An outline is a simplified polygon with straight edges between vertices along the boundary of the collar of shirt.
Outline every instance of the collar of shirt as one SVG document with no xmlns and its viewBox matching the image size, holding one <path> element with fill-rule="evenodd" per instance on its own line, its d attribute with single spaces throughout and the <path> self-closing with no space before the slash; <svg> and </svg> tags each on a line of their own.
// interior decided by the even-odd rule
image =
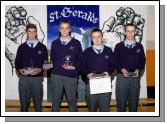
<svg viewBox="0 0 167 124">
<path fill-rule="evenodd" d="M 104 43 L 103 45 L 102 43 L 100 48 L 97 48 L 93 43 L 92 47 L 95 53 L 96 52 L 98 54 L 99 54 L 98 49 L 101 49 L 100 53 L 102 53 L 104 49 Z"/>
<path fill-rule="evenodd" d="M 37 45 L 39 41 L 36 39 L 34 40 L 27 40 L 27 43 L 30 48 L 32 43 L 33 43 L 33 48 L 37 46 L 35 45 Z"/>
<path fill-rule="evenodd" d="M 71 37 L 65 38 L 60 37 L 60 40 L 62 44 L 67 45 L 71 40 L 72 38 Z M 65 41 L 65 44 L 64 43 Z"/>
<path fill-rule="evenodd" d="M 128 45 L 132 45 L 132 48 L 135 46 L 136 42 L 134 39 L 130 44 L 127 40 L 124 40 L 124 44 L 126 48 L 127 46 Z"/>
</svg>

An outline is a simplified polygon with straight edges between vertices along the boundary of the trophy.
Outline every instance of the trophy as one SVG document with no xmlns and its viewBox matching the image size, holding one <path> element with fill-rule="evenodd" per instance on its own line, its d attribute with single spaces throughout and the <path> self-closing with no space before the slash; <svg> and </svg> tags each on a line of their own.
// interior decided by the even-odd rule
<svg viewBox="0 0 167 124">
<path fill-rule="evenodd" d="M 64 61 L 64 65 L 68 66 L 72 66 L 73 64 L 71 56 L 65 56 L 63 60 Z"/>
<path fill-rule="evenodd" d="M 29 75 L 34 75 L 32 73 L 33 67 L 27 67 L 25 71 L 25 74 L 27 75 L 31 74 Z"/>
<path fill-rule="evenodd" d="M 43 69 L 48 70 L 52 68 L 53 68 L 53 64 L 50 59 L 50 55 L 48 58 L 48 61 L 45 61 L 43 65 Z"/>
<path fill-rule="evenodd" d="M 33 64 L 34 66 L 33 61 L 32 59 L 30 60 L 31 66 L 32 67 L 26 67 L 25 70 L 25 74 L 28 75 L 34 75 L 32 74 L 33 72 Z"/>
<path fill-rule="evenodd" d="M 132 77 L 137 77 L 137 74 L 133 72 L 129 72 L 129 76 Z"/>
</svg>

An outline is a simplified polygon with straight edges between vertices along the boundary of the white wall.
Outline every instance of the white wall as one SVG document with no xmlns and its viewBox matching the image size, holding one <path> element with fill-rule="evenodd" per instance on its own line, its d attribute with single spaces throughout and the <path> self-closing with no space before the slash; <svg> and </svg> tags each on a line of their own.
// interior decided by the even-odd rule
<svg viewBox="0 0 167 124">
<path fill-rule="evenodd" d="M 148 22 L 149 24 L 147 26 L 147 41 L 146 46 L 147 50 L 155 50 L 155 7 L 153 6 L 148 6 L 148 12 L 147 10 L 148 18 Z"/>
</svg>

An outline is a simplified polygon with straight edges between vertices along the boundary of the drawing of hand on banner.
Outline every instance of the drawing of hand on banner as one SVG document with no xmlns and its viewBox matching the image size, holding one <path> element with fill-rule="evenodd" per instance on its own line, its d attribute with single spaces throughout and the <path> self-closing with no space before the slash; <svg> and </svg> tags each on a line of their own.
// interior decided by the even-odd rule
<svg viewBox="0 0 167 124">
<path fill-rule="evenodd" d="M 135 25 L 136 27 L 137 32 L 135 36 L 135 39 L 136 41 L 141 43 L 143 36 L 143 28 L 145 23 L 145 19 L 140 16 L 142 15 L 137 14 L 132 8 L 128 7 L 126 8 L 120 7 L 116 12 L 116 17 L 112 16 L 107 20 L 103 23 L 102 31 L 103 33 L 103 38 L 104 44 L 108 46 L 114 50 L 116 44 L 124 40 L 125 39 L 124 30 L 124 26 L 131 23 Z"/>
<path fill-rule="evenodd" d="M 26 25 L 30 23 L 34 24 L 38 27 L 37 28 L 38 33 L 37 31 L 38 40 L 42 43 L 45 37 L 45 36 L 40 24 L 33 16 L 28 16 L 27 18 L 27 11 L 21 6 L 17 7 L 15 6 L 11 6 L 7 11 L 5 15 L 5 55 L 10 62 L 13 70 L 14 66 L 15 59 L 16 57 L 16 53 L 19 46 L 20 45 L 25 42 L 27 38 L 26 33 Z M 13 72 L 12 73 L 13 75 Z"/>
</svg>

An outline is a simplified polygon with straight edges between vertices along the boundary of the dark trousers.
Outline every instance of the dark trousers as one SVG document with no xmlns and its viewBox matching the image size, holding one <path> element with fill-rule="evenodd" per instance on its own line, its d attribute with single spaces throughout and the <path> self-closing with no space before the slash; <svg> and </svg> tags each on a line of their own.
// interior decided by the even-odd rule
<svg viewBox="0 0 167 124">
<path fill-rule="evenodd" d="M 116 91 L 117 107 L 117 111 L 120 112 L 125 112 L 126 110 L 126 105 L 128 100 L 129 111 L 132 112 L 136 112 L 137 110 L 138 103 L 140 90 L 140 77 L 134 78 L 135 77 L 131 77 L 125 78 L 123 74 L 119 74 L 117 75 L 116 84 Z"/>
<path fill-rule="evenodd" d="M 52 111 L 55 112 L 59 112 L 60 110 L 61 100 L 62 102 L 63 90 L 64 90 L 66 94 L 67 100 L 69 107 L 69 111 L 71 112 L 75 112 L 79 111 L 77 109 L 77 84 L 78 78 L 72 78 L 64 76 L 57 75 L 55 74 L 51 74 L 51 78 L 52 94 Z"/>
<path fill-rule="evenodd" d="M 24 76 L 20 76 L 19 79 L 19 95 L 21 106 L 21 111 L 24 112 L 28 112 L 28 110 L 30 103 L 30 99 L 32 98 L 35 109 L 36 112 L 40 112 L 42 111 L 42 107 L 43 91 L 43 78 L 42 76 L 34 77 Z"/>
<path fill-rule="evenodd" d="M 90 86 L 91 85 L 87 84 L 85 86 L 86 97 L 86 101 L 88 106 L 88 108 L 90 112 L 97 112 L 98 107 L 99 109 L 99 111 L 102 112 L 109 112 L 110 110 L 110 104 L 111 96 L 111 92 L 109 93 L 93 94 L 90 94 Z"/>
</svg>

